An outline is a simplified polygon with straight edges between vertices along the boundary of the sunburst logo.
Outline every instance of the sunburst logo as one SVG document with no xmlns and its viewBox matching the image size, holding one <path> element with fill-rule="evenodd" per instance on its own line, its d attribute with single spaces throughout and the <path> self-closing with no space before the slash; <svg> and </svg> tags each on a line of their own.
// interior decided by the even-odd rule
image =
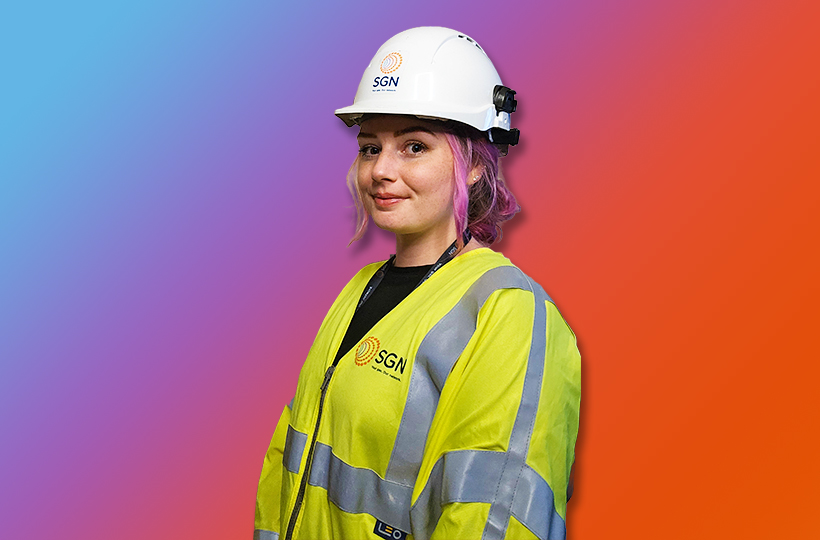
<svg viewBox="0 0 820 540">
<path fill-rule="evenodd" d="M 380 65 L 380 71 L 385 74 L 389 74 L 396 71 L 400 66 L 402 62 L 402 57 L 400 53 L 396 52 L 391 52 L 383 59 Z"/>
<path fill-rule="evenodd" d="M 357 348 L 354 360 L 357 366 L 363 366 L 369 363 L 374 357 L 378 351 L 380 346 L 380 341 L 376 338 L 371 336 L 362 341 L 358 348 Z"/>
</svg>

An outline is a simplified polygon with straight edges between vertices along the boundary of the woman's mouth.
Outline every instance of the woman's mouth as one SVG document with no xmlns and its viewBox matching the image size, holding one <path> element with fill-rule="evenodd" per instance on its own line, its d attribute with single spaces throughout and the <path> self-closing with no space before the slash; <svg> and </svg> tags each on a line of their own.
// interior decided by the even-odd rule
<svg viewBox="0 0 820 540">
<path fill-rule="evenodd" d="M 405 198 L 390 194 L 375 194 L 373 198 L 377 207 L 382 208 L 388 208 L 393 206 L 405 199 Z"/>
</svg>

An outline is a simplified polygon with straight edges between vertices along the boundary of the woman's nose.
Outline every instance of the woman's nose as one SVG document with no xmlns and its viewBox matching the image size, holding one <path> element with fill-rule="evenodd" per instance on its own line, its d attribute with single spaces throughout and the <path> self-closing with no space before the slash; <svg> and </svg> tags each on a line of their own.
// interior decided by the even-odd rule
<svg viewBox="0 0 820 540">
<path fill-rule="evenodd" d="M 372 179 L 375 181 L 395 181 L 397 177 L 397 159 L 393 152 L 383 148 L 375 160 L 372 172 Z"/>
</svg>

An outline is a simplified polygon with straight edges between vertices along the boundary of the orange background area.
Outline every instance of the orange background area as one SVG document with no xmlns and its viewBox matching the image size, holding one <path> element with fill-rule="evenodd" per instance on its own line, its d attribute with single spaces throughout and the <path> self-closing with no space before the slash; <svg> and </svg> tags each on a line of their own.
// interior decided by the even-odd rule
<svg viewBox="0 0 820 540">
<path fill-rule="evenodd" d="M 634 73 L 608 73 L 602 57 L 599 72 L 579 74 L 578 93 L 588 109 L 525 116 L 521 131 L 530 135 L 548 122 L 564 140 L 548 141 L 554 149 L 548 156 L 533 156 L 530 162 L 509 160 L 508 177 L 542 177 L 567 188 L 547 201 L 543 187 L 513 185 L 525 210 L 500 249 L 545 286 L 578 336 L 583 359 L 582 427 L 577 448 L 575 495 L 567 510 L 570 539 L 657 538 L 820 538 L 815 508 L 818 502 L 818 366 L 817 327 L 820 188 L 820 28 L 817 7 L 752 3 L 682 22 L 677 35 L 660 36 L 653 49 L 634 42 L 611 54 L 632 55 Z"/>
</svg>

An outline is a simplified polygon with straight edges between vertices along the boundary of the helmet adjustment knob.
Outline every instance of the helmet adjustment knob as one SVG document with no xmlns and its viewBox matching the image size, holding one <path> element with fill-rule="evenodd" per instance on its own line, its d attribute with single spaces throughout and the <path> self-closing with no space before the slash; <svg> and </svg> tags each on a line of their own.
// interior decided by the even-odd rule
<svg viewBox="0 0 820 540">
<path fill-rule="evenodd" d="M 493 102 L 497 112 L 502 112 L 511 113 L 515 112 L 517 105 L 517 101 L 514 97 L 516 92 L 506 86 L 500 85 L 495 85 L 493 93 Z"/>
</svg>

